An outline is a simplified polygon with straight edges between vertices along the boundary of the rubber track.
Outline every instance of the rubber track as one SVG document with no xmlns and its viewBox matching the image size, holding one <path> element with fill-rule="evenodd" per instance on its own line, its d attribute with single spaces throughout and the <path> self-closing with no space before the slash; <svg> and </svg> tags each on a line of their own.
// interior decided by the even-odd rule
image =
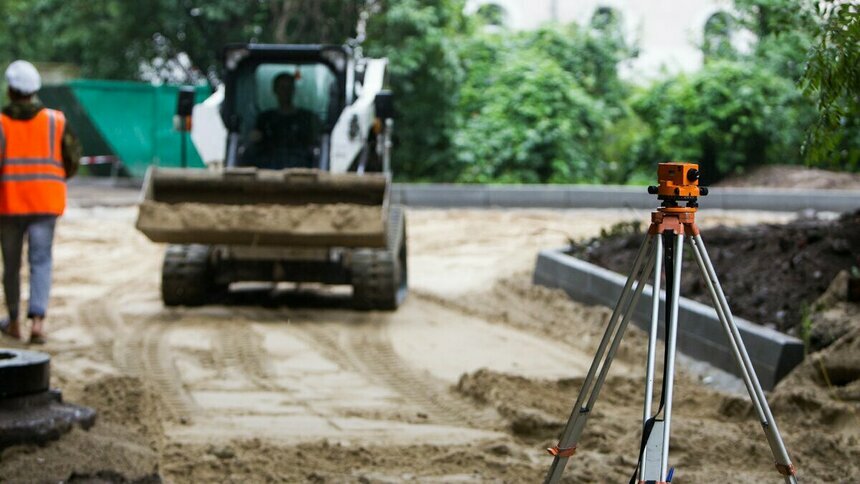
<svg viewBox="0 0 860 484">
<path fill-rule="evenodd" d="M 447 383 L 430 375 L 426 372 L 415 369 L 397 355 L 389 341 L 384 324 L 363 325 L 357 329 L 345 328 L 341 334 L 344 338 L 338 338 L 336 334 L 332 334 L 332 329 L 311 324 L 294 325 L 308 336 L 315 344 L 323 349 L 326 356 L 343 365 L 369 377 L 373 380 L 386 386 L 426 411 L 432 422 L 453 425 L 495 430 L 503 428 L 504 424 L 495 410 L 478 408 L 465 399 L 459 397 L 451 391 Z"/>
</svg>

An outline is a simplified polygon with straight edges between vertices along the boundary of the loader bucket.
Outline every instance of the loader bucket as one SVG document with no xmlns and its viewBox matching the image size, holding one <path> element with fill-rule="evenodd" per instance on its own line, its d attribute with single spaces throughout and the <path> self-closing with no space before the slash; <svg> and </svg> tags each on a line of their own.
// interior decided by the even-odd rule
<svg viewBox="0 0 860 484">
<path fill-rule="evenodd" d="M 152 241 L 177 244 L 328 247 L 384 247 L 386 243 L 386 229 L 390 178 L 382 174 L 332 173 L 309 169 L 266 170 L 253 168 L 230 169 L 220 172 L 204 170 L 169 169 L 151 167 L 146 176 L 136 227 Z"/>
</svg>

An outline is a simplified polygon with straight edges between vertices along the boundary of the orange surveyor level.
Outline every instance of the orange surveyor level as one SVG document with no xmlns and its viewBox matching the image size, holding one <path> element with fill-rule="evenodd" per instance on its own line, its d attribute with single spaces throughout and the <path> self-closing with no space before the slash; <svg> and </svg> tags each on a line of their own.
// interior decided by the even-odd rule
<svg viewBox="0 0 860 484">
<path fill-rule="evenodd" d="M 658 199 L 691 200 L 701 196 L 706 196 L 708 192 L 707 187 L 699 187 L 699 178 L 700 176 L 698 164 L 678 162 L 659 163 L 657 176 L 658 180 L 658 185 L 649 187 L 649 193 L 658 195 Z"/>
</svg>

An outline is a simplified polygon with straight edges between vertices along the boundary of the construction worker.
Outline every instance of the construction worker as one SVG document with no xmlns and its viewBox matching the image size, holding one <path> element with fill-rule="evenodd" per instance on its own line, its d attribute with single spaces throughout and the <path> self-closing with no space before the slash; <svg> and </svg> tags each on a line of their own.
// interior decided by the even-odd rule
<svg viewBox="0 0 860 484">
<path fill-rule="evenodd" d="M 0 116 L 0 244 L 2 248 L 4 293 L 9 317 L 0 327 L 6 335 L 19 339 L 23 336 L 19 320 L 20 276 L 22 252 L 25 236 L 28 243 L 28 251 L 30 296 L 27 317 L 32 320 L 29 336 L 30 343 L 43 343 L 45 339 L 44 321 L 47 311 L 51 283 L 53 235 L 57 217 L 63 214 L 66 202 L 66 180 L 76 172 L 81 153 L 79 145 L 68 129 L 62 112 L 43 107 L 36 97 L 41 85 L 41 78 L 35 67 L 27 61 L 17 60 L 9 65 L 5 73 L 10 103 L 4 107 Z"/>
</svg>

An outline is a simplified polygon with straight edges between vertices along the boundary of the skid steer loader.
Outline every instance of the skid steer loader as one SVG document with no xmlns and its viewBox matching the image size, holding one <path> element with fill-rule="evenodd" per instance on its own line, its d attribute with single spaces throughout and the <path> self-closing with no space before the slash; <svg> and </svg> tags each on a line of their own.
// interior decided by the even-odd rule
<svg viewBox="0 0 860 484">
<path fill-rule="evenodd" d="M 162 297 L 165 305 L 201 305 L 228 291 L 231 283 L 249 281 L 315 283 L 351 285 L 356 308 L 394 310 L 403 300 L 407 292 L 406 225 L 403 208 L 390 203 L 391 94 L 383 90 L 387 61 L 383 59 L 356 59 L 348 47 L 313 45 L 240 45 L 226 47 L 224 86 L 212 97 L 220 101 L 220 117 L 226 129 L 223 163 L 214 163 L 207 169 L 172 169 L 151 167 L 144 182 L 143 197 L 136 225 L 150 240 L 168 244 L 162 270 Z"/>
</svg>

